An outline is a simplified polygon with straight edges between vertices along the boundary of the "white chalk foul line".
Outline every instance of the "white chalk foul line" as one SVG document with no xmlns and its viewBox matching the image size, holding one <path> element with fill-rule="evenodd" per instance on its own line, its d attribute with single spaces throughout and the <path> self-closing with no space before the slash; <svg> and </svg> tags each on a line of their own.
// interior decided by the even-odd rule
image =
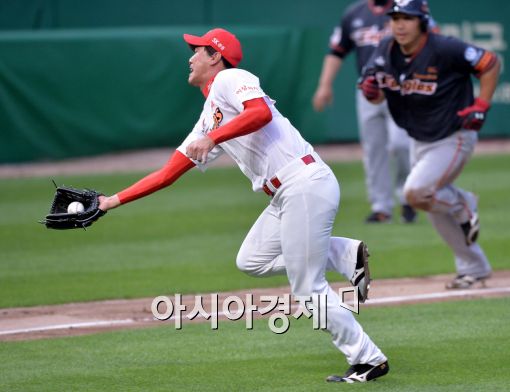
<svg viewBox="0 0 510 392">
<path fill-rule="evenodd" d="M 481 296 L 489 294 L 510 294 L 510 287 L 502 287 L 500 288 L 488 288 L 441 292 L 400 296 L 387 297 L 371 299 L 368 299 L 365 305 L 380 305 L 398 303 L 406 303 L 426 300 L 443 299 L 459 297 L 472 297 Z M 147 318 L 143 319 L 106 320 L 85 322 L 60 324 L 0 331 L 0 335 L 8 335 L 50 331 L 55 330 L 79 328 L 88 328 L 126 325 L 141 321 L 142 322 L 152 321 L 156 318 Z M 218 316 L 224 316 L 224 312 L 218 312 Z M 175 319 L 173 315 L 169 320 Z"/>
<path fill-rule="evenodd" d="M 366 301 L 365 305 L 372 305 L 413 302 L 423 300 L 446 299 L 444 298 L 464 297 L 481 296 L 489 294 L 501 294 L 510 293 L 510 287 L 503 287 L 499 288 L 484 288 L 478 289 L 458 290 L 445 292 L 441 292 L 421 294 L 388 297 L 369 299 Z"/>
<path fill-rule="evenodd" d="M 124 325 L 136 322 L 134 319 L 126 319 L 124 320 L 106 320 L 86 322 L 72 323 L 60 324 L 43 326 L 9 330 L 4 331 L 0 331 L 0 335 L 18 334 L 36 332 L 43 332 L 47 331 L 64 329 L 83 328 L 91 328 L 95 327 Z"/>
</svg>

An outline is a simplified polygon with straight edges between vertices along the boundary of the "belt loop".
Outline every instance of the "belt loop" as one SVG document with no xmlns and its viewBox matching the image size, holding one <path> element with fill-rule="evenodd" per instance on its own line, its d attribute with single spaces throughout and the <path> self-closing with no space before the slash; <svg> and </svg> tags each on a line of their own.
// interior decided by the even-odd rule
<svg viewBox="0 0 510 392">
<path fill-rule="evenodd" d="M 314 157 L 310 154 L 308 155 L 304 156 L 300 159 L 306 164 L 304 165 L 308 165 L 315 162 L 315 161 Z"/>
<path fill-rule="evenodd" d="M 266 184 L 264 184 L 262 190 L 263 188 L 263 190 L 268 196 L 273 197 L 274 195 L 274 194 L 269 188 Z"/>
</svg>

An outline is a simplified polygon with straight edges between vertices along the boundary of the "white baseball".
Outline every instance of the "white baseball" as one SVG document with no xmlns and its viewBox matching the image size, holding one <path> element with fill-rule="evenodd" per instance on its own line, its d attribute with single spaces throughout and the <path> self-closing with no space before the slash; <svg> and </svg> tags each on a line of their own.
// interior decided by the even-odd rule
<svg viewBox="0 0 510 392">
<path fill-rule="evenodd" d="M 84 211 L 84 206 L 82 203 L 75 201 L 69 204 L 67 208 L 67 212 L 70 213 L 74 214 L 75 213 L 80 213 Z"/>
</svg>

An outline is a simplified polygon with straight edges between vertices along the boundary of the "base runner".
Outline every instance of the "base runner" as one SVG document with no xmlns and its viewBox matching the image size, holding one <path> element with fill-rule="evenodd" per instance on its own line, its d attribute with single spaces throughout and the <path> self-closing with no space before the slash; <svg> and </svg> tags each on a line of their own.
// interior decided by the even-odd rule
<svg viewBox="0 0 510 392">
<path fill-rule="evenodd" d="M 397 124 L 406 129 L 413 140 L 412 151 L 413 165 L 404 187 L 404 191 L 407 201 L 415 208 L 426 211 L 436 230 L 454 252 L 457 276 L 445 286 L 449 289 L 470 288 L 488 278 L 491 272 L 491 267 L 481 247 L 476 241 L 479 233 L 478 198 L 471 192 L 455 186 L 454 182 L 471 156 L 490 105 L 498 81 L 500 66 L 498 58 L 494 53 L 456 39 L 428 32 L 429 11 L 426 0 L 397 0 L 389 11 L 393 36 L 383 40 L 366 67 L 361 88 L 366 98 L 376 102 L 385 96 L 391 113 Z M 480 95 L 474 98 L 471 74 L 480 79 Z"/>
</svg>

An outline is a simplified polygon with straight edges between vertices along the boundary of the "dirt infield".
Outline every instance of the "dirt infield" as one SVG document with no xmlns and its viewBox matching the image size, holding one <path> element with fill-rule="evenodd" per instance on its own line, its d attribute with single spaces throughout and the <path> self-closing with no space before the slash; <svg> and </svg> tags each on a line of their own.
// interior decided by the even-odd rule
<svg viewBox="0 0 510 392">
<path fill-rule="evenodd" d="M 151 308 L 154 297 L 130 300 L 117 300 L 23 308 L 13 308 L 0 310 L 0 341 L 22 340 L 81 335 L 125 329 L 161 326 L 175 328 L 175 317 L 165 321 L 154 319 Z M 497 271 L 484 287 L 467 290 L 445 290 L 444 285 L 453 275 L 442 275 L 419 278 L 391 279 L 377 280 L 372 282 L 368 301 L 360 306 L 360 312 L 366 307 L 377 306 L 391 306 L 414 303 L 510 296 L 510 271 Z M 226 319 L 222 305 L 228 296 L 237 296 L 247 305 L 246 295 L 253 295 L 254 303 L 260 308 L 267 306 L 267 302 L 261 303 L 261 296 L 276 296 L 281 299 L 290 292 L 288 286 L 276 288 L 220 293 L 218 301 L 219 319 Z M 201 316 L 190 320 L 186 317 L 194 307 L 196 296 L 188 295 L 182 297 L 181 303 L 187 306 L 182 318 L 183 326 L 190 322 L 210 322 Z M 211 308 L 211 294 L 203 294 L 203 309 L 210 314 Z M 341 287 L 349 289 L 350 285 L 343 283 L 333 283 L 332 287 L 337 291 Z M 176 305 L 175 294 L 163 293 Z M 347 295 L 345 299 L 346 303 L 353 298 Z M 291 315 L 297 308 L 297 304 L 293 305 Z M 165 313 L 164 306 L 158 310 Z M 235 313 L 237 307 L 230 310 Z"/>
</svg>

